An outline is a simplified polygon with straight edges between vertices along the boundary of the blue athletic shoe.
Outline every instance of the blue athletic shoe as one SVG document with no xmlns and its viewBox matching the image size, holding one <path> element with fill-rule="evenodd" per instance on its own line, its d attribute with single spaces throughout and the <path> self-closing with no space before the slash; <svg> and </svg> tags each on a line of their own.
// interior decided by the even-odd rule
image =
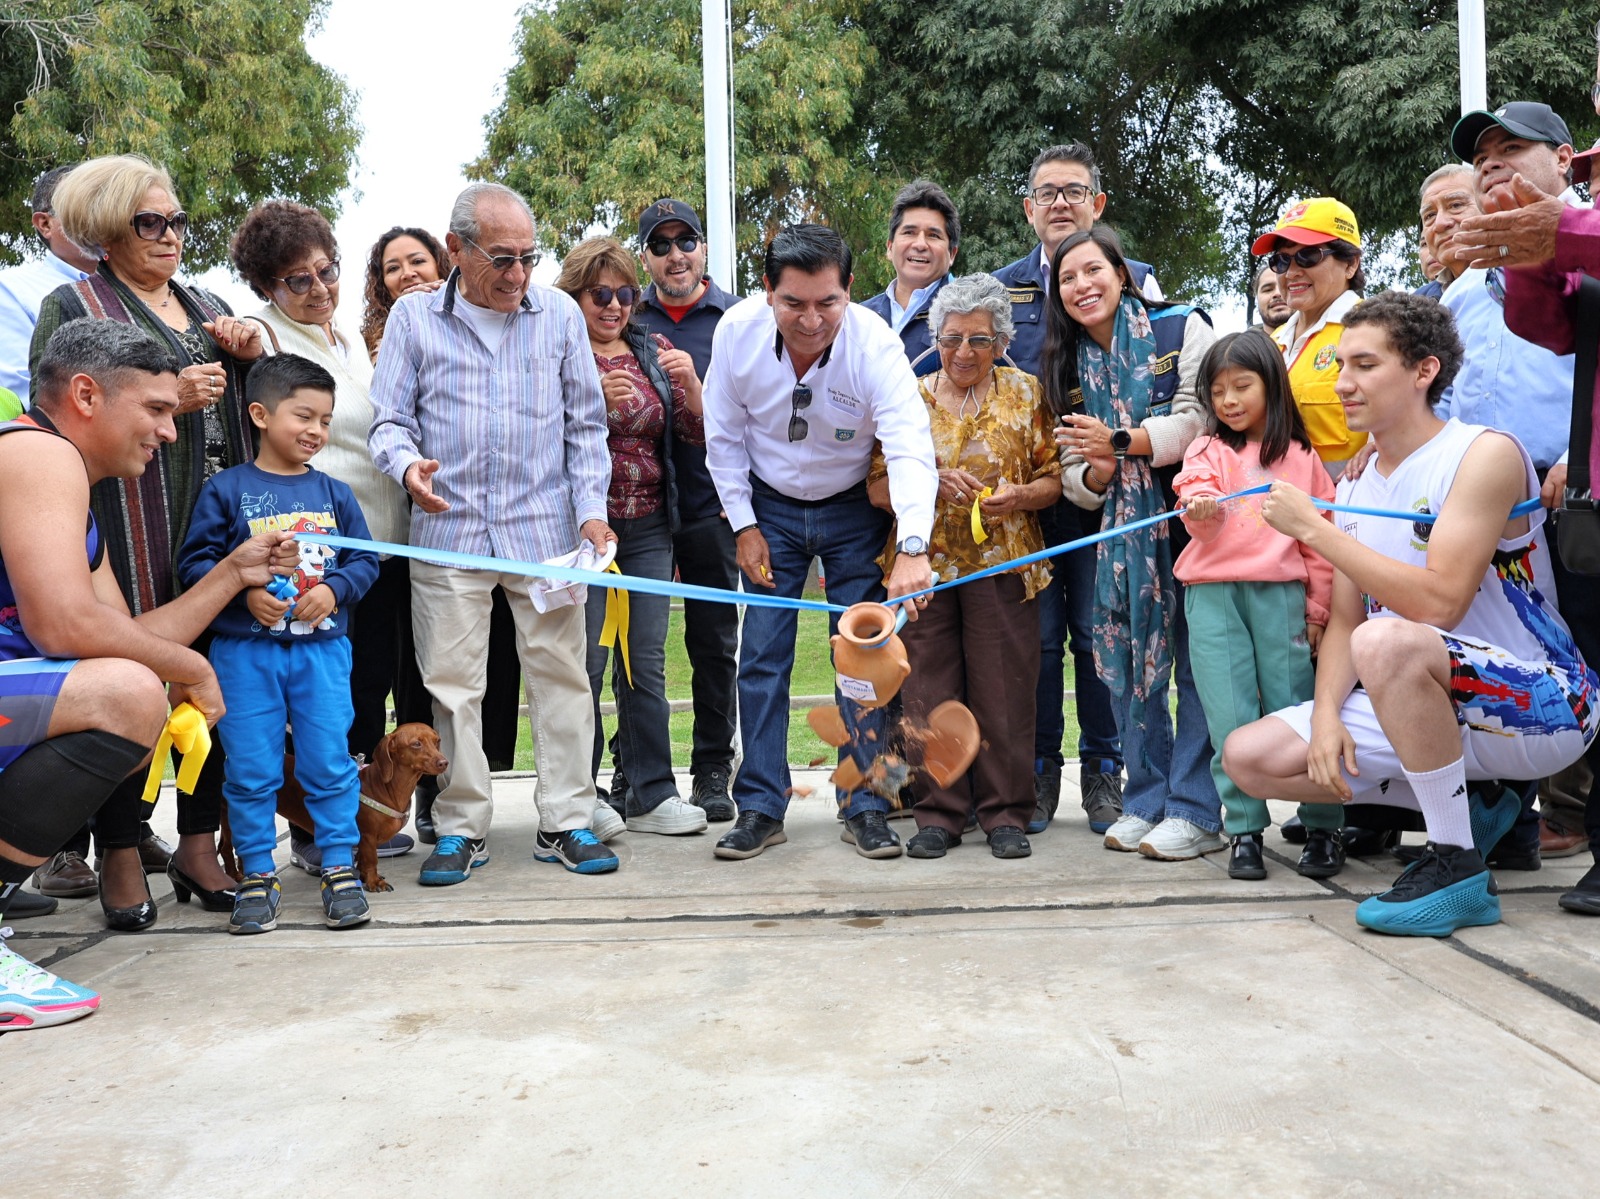
<svg viewBox="0 0 1600 1199">
<path fill-rule="evenodd" d="M 1471 785 L 1468 796 L 1469 809 L 1474 846 L 1481 857 L 1487 859 L 1491 852 L 1515 824 L 1521 810 L 1520 796 L 1510 789 L 1490 781 Z M 1485 790 L 1493 791 L 1493 798 L 1486 801 Z"/>
<path fill-rule="evenodd" d="M 1478 850 L 1438 845 L 1427 842 L 1419 859 L 1404 870 L 1389 892 L 1364 900 L 1356 910 L 1357 923 L 1377 932 L 1394 935 L 1445 937 L 1460 928 L 1494 924 L 1501 920 L 1501 908 L 1495 883 Z"/>
<path fill-rule="evenodd" d="M 472 839 L 453 835 L 439 837 L 433 853 L 424 861 L 419 877 L 420 884 L 426 886 L 439 886 L 459 884 L 467 880 L 472 870 L 487 864 L 490 859 L 485 839 Z"/>
<path fill-rule="evenodd" d="M 588 828 L 548 833 L 542 830 L 537 835 L 534 856 L 538 861 L 559 863 L 572 872 L 594 874 L 609 872 L 617 869 L 619 863 L 616 854 L 599 841 Z"/>
</svg>

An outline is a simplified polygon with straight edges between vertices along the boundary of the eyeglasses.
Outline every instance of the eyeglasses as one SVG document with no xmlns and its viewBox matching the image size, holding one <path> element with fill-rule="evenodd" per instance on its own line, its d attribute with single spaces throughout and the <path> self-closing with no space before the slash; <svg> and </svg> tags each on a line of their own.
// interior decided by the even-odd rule
<svg viewBox="0 0 1600 1199">
<path fill-rule="evenodd" d="M 1273 253 L 1268 257 L 1267 264 L 1272 272 L 1279 275 L 1286 274 L 1292 264 L 1308 270 L 1335 253 L 1331 246 L 1323 245 L 1298 248 L 1292 253 L 1280 250 Z"/>
<path fill-rule="evenodd" d="M 314 280 L 320 281 L 325 285 L 330 286 L 339 280 L 341 267 L 339 260 L 335 259 L 314 272 L 299 272 L 286 277 L 273 277 L 273 281 L 283 284 L 291 293 L 298 296 L 307 294 L 312 288 Z"/>
<path fill-rule="evenodd" d="M 671 238 L 665 237 L 653 238 L 646 243 L 649 252 L 656 257 L 666 257 L 674 246 L 686 254 L 692 253 L 699 247 L 701 240 L 697 235 L 686 234 Z"/>
<path fill-rule="evenodd" d="M 504 273 L 519 263 L 525 271 L 529 271 L 541 261 L 541 253 L 535 250 L 519 255 L 492 255 L 471 240 L 463 237 L 462 240 L 484 257 L 495 272 Z"/>
<path fill-rule="evenodd" d="M 624 308 L 633 306 L 642 295 L 641 289 L 633 286 L 625 286 L 613 289 L 607 286 L 596 286 L 586 289 L 586 293 L 591 297 L 597 307 L 602 308 L 608 307 L 614 298 Z"/>
<path fill-rule="evenodd" d="M 1058 198 L 1064 197 L 1070 206 L 1080 206 L 1097 193 L 1090 187 L 1077 182 L 1063 186 L 1051 185 L 1042 185 L 1031 189 L 1031 195 L 1035 202 L 1047 206 L 1053 205 Z"/>
<path fill-rule="evenodd" d="M 996 346 L 999 341 L 999 337 L 988 335 L 976 335 L 964 336 L 957 334 L 941 335 L 935 339 L 937 345 L 942 349 L 950 351 L 958 351 L 964 343 L 981 353 Z"/>
<path fill-rule="evenodd" d="M 801 383 L 796 385 L 792 393 L 792 412 L 788 427 L 788 441 L 792 443 L 804 440 L 808 434 L 808 422 L 799 413 L 808 407 L 812 400 L 812 391 L 808 385 Z"/>
<path fill-rule="evenodd" d="M 169 217 L 161 213 L 153 211 L 138 211 L 129 222 L 138 237 L 144 240 L 160 241 L 170 227 L 178 241 L 182 241 L 185 237 L 189 223 L 189 215 L 181 210 Z"/>
</svg>

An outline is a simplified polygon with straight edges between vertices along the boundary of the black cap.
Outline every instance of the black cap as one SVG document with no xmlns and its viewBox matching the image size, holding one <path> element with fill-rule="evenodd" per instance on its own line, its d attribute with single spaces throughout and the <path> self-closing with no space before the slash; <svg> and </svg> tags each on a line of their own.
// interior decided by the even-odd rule
<svg viewBox="0 0 1600 1199">
<path fill-rule="evenodd" d="M 647 242 L 654 231 L 661 224 L 673 221 L 682 221 L 695 234 L 703 239 L 704 232 L 698 216 L 690 206 L 676 199 L 664 198 L 650 204 L 639 217 L 639 240 L 641 245 Z"/>
<path fill-rule="evenodd" d="M 1493 126 L 1500 126 L 1515 136 L 1558 146 L 1571 144 L 1571 134 L 1564 120 L 1548 105 L 1535 102 L 1511 102 L 1492 111 L 1478 111 L 1465 114 L 1455 125 L 1450 138 L 1451 151 L 1464 162 L 1471 162 L 1482 134 Z"/>
</svg>

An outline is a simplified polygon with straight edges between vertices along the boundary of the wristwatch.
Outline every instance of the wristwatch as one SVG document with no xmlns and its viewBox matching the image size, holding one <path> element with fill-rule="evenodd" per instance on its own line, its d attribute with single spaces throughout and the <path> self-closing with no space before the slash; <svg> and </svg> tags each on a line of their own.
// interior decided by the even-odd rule
<svg viewBox="0 0 1600 1199">
<path fill-rule="evenodd" d="M 1125 428 L 1118 428 L 1111 432 L 1110 442 L 1115 457 L 1120 461 L 1125 458 L 1131 446 L 1131 431 Z"/>
<path fill-rule="evenodd" d="M 925 556 L 927 552 L 927 543 L 922 537 L 910 536 L 897 543 L 896 548 L 896 553 L 908 556 Z"/>
</svg>

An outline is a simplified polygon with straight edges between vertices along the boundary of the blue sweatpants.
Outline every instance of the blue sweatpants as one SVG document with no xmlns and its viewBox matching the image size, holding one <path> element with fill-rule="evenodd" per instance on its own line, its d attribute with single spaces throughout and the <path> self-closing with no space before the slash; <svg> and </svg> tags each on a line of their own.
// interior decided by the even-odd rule
<svg viewBox="0 0 1600 1199">
<path fill-rule="evenodd" d="M 216 636 L 209 655 L 223 693 L 226 712 L 218 726 L 227 756 L 223 791 L 235 847 L 245 873 L 273 872 L 276 841 L 276 794 L 282 784 L 286 721 L 294 726 L 295 776 L 304 791 L 324 869 L 351 865 L 358 833 L 359 769 L 347 751 L 347 735 L 354 718 L 349 685 L 352 655 L 347 637 L 299 641 Z"/>
</svg>

